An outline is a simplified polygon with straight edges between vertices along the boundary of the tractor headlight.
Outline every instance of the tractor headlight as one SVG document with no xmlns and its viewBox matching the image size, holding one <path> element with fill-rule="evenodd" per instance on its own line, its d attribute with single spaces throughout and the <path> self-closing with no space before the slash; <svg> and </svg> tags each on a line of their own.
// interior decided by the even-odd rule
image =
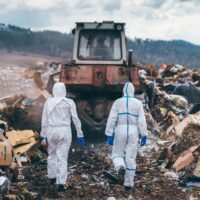
<svg viewBox="0 0 200 200">
<path fill-rule="evenodd" d="M 116 29 L 120 31 L 121 29 L 122 31 L 122 27 L 123 28 L 121 24 L 118 24 L 116 27 Z"/>
</svg>

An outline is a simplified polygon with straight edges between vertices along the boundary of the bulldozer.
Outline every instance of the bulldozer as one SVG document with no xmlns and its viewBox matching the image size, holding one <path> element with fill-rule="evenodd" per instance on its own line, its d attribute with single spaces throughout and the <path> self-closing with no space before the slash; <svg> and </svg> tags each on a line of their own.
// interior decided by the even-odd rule
<svg viewBox="0 0 200 200">
<path fill-rule="evenodd" d="M 104 131 L 109 113 L 114 100 L 122 96 L 122 89 L 125 83 L 129 81 L 133 83 L 136 89 L 136 93 L 142 91 L 137 67 L 132 63 L 132 50 L 127 51 L 126 44 L 125 27 L 125 23 L 115 23 L 112 21 L 104 21 L 102 22 L 80 22 L 76 23 L 76 27 L 72 32 L 74 35 L 74 45 L 72 59 L 69 63 L 62 65 L 60 72 L 51 76 L 49 80 L 48 87 L 51 93 L 51 91 L 57 75 L 59 77 L 59 81 L 64 83 L 66 86 L 68 97 L 72 98 L 76 101 L 78 115 L 82 123 L 82 127 L 85 132 L 95 134 L 102 133 Z"/>
</svg>

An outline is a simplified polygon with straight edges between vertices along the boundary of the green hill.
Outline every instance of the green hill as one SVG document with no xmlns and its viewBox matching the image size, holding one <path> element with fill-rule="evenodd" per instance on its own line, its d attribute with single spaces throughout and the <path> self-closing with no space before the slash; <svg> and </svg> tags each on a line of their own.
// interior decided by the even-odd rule
<svg viewBox="0 0 200 200">
<path fill-rule="evenodd" d="M 72 52 L 73 44 L 73 34 L 62 33 L 54 31 L 39 31 L 37 32 L 30 29 L 26 29 L 11 25 L 0 24 L 0 49 L 7 49 L 8 52 L 17 51 L 47 55 L 54 56 L 65 56 L 70 57 Z M 136 38 L 133 40 L 127 38 L 127 49 L 133 49 L 134 53 L 134 60 L 144 63 L 159 65 L 163 63 L 170 64 L 181 64 L 185 66 L 190 67 L 200 68 L 200 46 L 185 41 L 179 40 L 166 41 L 162 40 L 152 40 L 148 39 L 144 40 Z"/>
</svg>

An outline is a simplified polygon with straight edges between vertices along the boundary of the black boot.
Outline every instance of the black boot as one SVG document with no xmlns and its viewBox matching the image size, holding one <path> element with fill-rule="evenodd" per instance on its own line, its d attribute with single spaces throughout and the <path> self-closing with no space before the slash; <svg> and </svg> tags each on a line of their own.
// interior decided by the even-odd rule
<svg viewBox="0 0 200 200">
<path fill-rule="evenodd" d="M 130 192 L 131 191 L 131 187 L 128 186 L 124 186 L 125 191 Z"/>
<path fill-rule="evenodd" d="M 65 192 L 65 188 L 64 185 L 60 184 L 58 186 L 58 192 Z"/>
<path fill-rule="evenodd" d="M 126 170 L 122 167 L 121 166 L 118 172 L 118 176 L 119 180 L 123 183 L 124 181 L 125 171 Z"/>
<path fill-rule="evenodd" d="M 124 197 L 126 197 L 128 199 L 133 199 L 131 195 L 132 191 L 132 187 L 128 186 L 124 186 Z"/>
<path fill-rule="evenodd" d="M 56 182 L 56 178 L 54 178 L 50 179 L 51 186 L 52 184 L 53 186 Z"/>
</svg>

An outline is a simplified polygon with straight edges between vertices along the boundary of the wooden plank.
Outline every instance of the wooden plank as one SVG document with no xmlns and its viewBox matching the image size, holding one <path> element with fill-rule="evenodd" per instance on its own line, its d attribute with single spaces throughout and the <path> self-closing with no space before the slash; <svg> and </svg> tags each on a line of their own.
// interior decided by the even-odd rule
<svg viewBox="0 0 200 200">
<path fill-rule="evenodd" d="M 185 118 L 176 126 L 175 125 L 175 129 L 174 127 L 177 136 L 181 137 L 182 135 L 183 130 L 184 130 L 191 121 L 192 120 L 192 116 L 190 114 L 189 116 Z"/>
<path fill-rule="evenodd" d="M 193 152 L 192 154 L 191 150 L 186 150 L 188 151 L 184 151 L 178 158 L 174 164 L 173 167 L 177 173 L 179 171 L 190 164 L 194 159 Z"/>
<path fill-rule="evenodd" d="M 193 175 L 199 178 L 200 178 L 200 155 L 199 158 L 193 173 Z"/>
</svg>

